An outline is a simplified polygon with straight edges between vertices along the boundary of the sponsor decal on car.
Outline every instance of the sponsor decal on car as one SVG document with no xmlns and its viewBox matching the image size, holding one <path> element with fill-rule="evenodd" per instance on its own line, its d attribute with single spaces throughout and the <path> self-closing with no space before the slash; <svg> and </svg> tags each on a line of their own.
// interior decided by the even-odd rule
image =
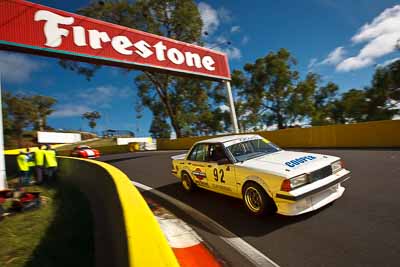
<svg viewBox="0 0 400 267">
<path fill-rule="evenodd" d="M 201 170 L 200 168 L 196 168 L 192 173 L 197 179 L 202 180 L 206 178 L 206 173 L 202 171 Z"/>
<path fill-rule="evenodd" d="M 301 157 L 284 163 L 287 165 L 287 166 L 292 168 L 297 166 L 298 165 L 305 163 L 309 161 L 315 160 L 317 158 L 314 156 L 311 155 L 307 156 Z"/>
</svg>

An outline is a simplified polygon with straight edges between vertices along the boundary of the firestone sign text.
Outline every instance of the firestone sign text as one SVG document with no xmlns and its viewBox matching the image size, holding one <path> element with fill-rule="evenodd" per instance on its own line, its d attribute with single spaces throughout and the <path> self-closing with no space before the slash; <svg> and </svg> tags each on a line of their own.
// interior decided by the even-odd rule
<svg viewBox="0 0 400 267">
<path fill-rule="evenodd" d="M 162 71 L 177 75 L 200 76 L 205 79 L 218 80 L 231 80 L 230 71 L 226 54 L 192 44 L 187 43 L 106 22 L 86 17 L 22 0 L 2 1 L 0 8 L 0 26 L 0 49 L 6 49 L 47 56 L 77 60 L 92 63 L 147 70 Z"/>
<path fill-rule="evenodd" d="M 200 57 L 199 53 L 183 52 L 175 48 L 167 48 L 161 40 L 155 44 L 151 45 L 142 39 L 134 43 L 126 36 L 120 35 L 110 37 L 107 32 L 90 29 L 88 30 L 81 26 L 72 26 L 72 35 L 73 41 L 76 46 L 89 46 L 93 49 L 102 49 L 104 44 L 111 42 L 112 48 L 117 52 L 123 55 L 131 55 L 135 53 L 144 58 L 147 58 L 155 54 L 158 61 L 163 61 L 168 60 L 174 64 L 178 65 L 185 64 L 190 67 L 204 68 L 211 71 L 215 70 L 215 62 L 211 56 Z M 53 48 L 58 47 L 62 44 L 63 38 L 70 36 L 70 30 L 61 27 L 67 25 L 73 25 L 75 19 L 72 17 L 66 17 L 44 10 L 40 10 L 35 13 L 34 21 L 45 21 L 44 28 L 44 32 L 46 39 L 45 45 Z M 86 31 L 88 34 L 88 39 L 86 36 Z"/>
</svg>

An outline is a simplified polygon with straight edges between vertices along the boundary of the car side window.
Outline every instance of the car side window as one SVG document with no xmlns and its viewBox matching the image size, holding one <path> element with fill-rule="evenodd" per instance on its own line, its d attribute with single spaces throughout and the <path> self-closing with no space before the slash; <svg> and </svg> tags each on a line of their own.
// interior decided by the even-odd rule
<svg viewBox="0 0 400 267">
<path fill-rule="evenodd" d="M 227 158 L 226 154 L 221 144 L 210 144 L 209 147 L 208 151 L 208 155 L 207 160 L 212 162 L 216 162 L 222 159 Z"/>
<path fill-rule="evenodd" d="M 206 148 L 207 148 L 206 144 L 198 144 L 192 151 L 188 158 L 188 160 L 195 161 L 205 161 L 206 159 Z"/>
<path fill-rule="evenodd" d="M 234 157 L 240 156 L 244 154 L 245 154 L 245 150 L 242 144 L 240 143 L 233 145 L 230 147 L 229 148 Z"/>
</svg>

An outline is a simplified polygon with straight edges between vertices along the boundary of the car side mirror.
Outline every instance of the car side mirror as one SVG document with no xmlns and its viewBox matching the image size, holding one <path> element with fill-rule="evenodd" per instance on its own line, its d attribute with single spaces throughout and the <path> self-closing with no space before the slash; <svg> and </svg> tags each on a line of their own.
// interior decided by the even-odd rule
<svg viewBox="0 0 400 267">
<path fill-rule="evenodd" d="M 227 158 L 223 158 L 217 161 L 218 166 L 219 165 L 223 165 L 230 164 L 231 163 L 229 159 Z"/>
</svg>

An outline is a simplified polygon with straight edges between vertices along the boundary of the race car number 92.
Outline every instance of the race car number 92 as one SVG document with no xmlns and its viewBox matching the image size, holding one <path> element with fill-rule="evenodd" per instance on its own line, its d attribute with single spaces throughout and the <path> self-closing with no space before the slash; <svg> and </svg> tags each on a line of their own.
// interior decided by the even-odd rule
<svg viewBox="0 0 400 267">
<path fill-rule="evenodd" d="M 217 181 L 218 182 L 220 178 L 221 183 L 225 183 L 225 180 L 223 179 L 224 177 L 224 171 L 225 170 L 221 169 L 218 171 L 217 167 L 216 169 L 215 167 L 213 172 L 215 181 Z"/>
</svg>

